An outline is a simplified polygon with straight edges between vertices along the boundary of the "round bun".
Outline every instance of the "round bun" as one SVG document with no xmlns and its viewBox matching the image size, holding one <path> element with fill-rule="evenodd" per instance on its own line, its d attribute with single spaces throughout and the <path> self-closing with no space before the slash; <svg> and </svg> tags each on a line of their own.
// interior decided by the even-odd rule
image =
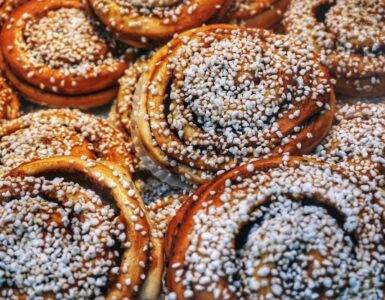
<svg viewBox="0 0 385 300">
<path fill-rule="evenodd" d="M 172 240 L 167 259 L 166 284 L 171 299 L 298 299 L 375 298 L 382 295 L 385 282 L 381 274 L 384 263 L 381 257 L 385 251 L 383 238 L 385 205 L 384 196 L 363 183 L 360 178 L 328 164 L 305 158 L 287 157 L 281 158 L 272 158 L 243 165 L 214 180 L 191 197 L 186 209 L 180 209 L 173 221 L 177 226 L 170 227 L 167 236 Z"/>
<path fill-rule="evenodd" d="M 234 167 L 241 162 L 274 154 L 290 153 L 301 154 L 310 152 L 325 136 L 331 125 L 334 113 L 335 99 L 327 70 L 322 66 L 316 53 L 303 43 L 290 37 L 276 35 L 264 30 L 238 27 L 234 25 L 211 25 L 183 33 L 155 53 L 141 68 L 145 70 L 134 87 L 135 76 L 122 80 L 121 93 L 116 106 L 123 117 L 121 123 L 129 120 L 128 115 L 133 106 L 132 118 L 135 151 L 145 165 L 162 180 L 168 179 L 171 172 L 190 182 L 200 184 Z"/>
<path fill-rule="evenodd" d="M 90 0 L 90 4 L 96 14 L 104 25 L 120 40 L 135 47 L 144 48 L 151 48 L 172 38 L 174 34 L 179 33 L 192 28 L 198 27 L 209 21 L 214 22 L 222 19 L 233 0 L 191 0 L 187 1 L 181 0 L 129 0 L 125 1 L 115 0 Z"/>
<path fill-rule="evenodd" d="M 133 50 L 118 46 L 99 25 L 88 7 L 80 1 L 64 0 L 31 0 L 14 10 L 2 30 L 0 38 L 3 57 L 2 63 L 5 74 L 15 87 L 28 99 L 39 104 L 60 107 L 77 107 L 86 108 L 100 105 L 109 102 L 117 95 L 117 81 L 127 67 L 130 60 L 134 58 Z"/>
<path fill-rule="evenodd" d="M 288 33 L 294 35 L 311 44 L 321 53 L 322 62 L 330 69 L 331 73 L 336 79 L 336 91 L 342 94 L 357 97 L 371 97 L 385 95 L 385 20 L 384 16 L 385 4 L 384 0 L 340 0 L 334 1 L 312 0 L 292 0 L 284 19 L 284 27 Z"/>
</svg>

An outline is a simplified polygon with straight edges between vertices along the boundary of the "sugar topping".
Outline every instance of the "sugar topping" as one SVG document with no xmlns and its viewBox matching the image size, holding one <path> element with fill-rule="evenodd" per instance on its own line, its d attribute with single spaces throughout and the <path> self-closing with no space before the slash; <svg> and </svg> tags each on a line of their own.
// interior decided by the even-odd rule
<svg viewBox="0 0 385 300">
<path fill-rule="evenodd" d="M 11 11 L 26 1 L 27 0 L 0 0 L 0 24 L 3 25 L 5 21 L 9 18 Z"/>
<path fill-rule="evenodd" d="M 132 140 L 131 131 L 131 117 L 135 92 L 138 81 L 141 75 L 147 70 L 146 62 L 147 56 L 142 56 L 132 65 L 126 69 L 124 76 L 121 77 L 119 81 L 120 87 L 118 97 L 116 101 L 116 106 L 111 109 L 113 109 L 112 114 L 112 121 L 116 127 L 120 128 L 124 132 L 128 139 Z"/>
<path fill-rule="evenodd" d="M 142 16 L 158 18 L 162 19 L 162 23 L 166 25 L 172 23 L 178 22 L 183 11 L 187 10 L 191 15 L 195 10 L 197 6 L 194 0 L 145 0 L 147 1 L 133 0 L 128 1 L 124 0 L 114 0 L 114 4 L 118 5 L 118 11 L 123 16 L 129 16 L 132 21 L 127 24 L 130 27 L 142 25 L 142 22 L 134 19 Z M 95 7 L 104 12 L 108 12 L 109 8 L 109 3 L 105 0 L 96 0 L 95 3 Z"/>
<path fill-rule="evenodd" d="M 106 121 L 76 110 L 64 109 L 53 109 L 49 110 L 28 114 L 18 119 L 7 122 L 0 126 L 0 163 L 4 172 L 18 166 L 23 163 L 37 159 L 63 155 L 74 155 L 83 156 L 94 159 L 111 160 L 123 164 L 132 171 L 131 160 L 130 147 L 124 140 L 121 133 L 111 127 Z"/>
<path fill-rule="evenodd" d="M 330 109 L 331 86 L 326 71 L 320 64 L 312 47 L 290 37 L 274 35 L 266 31 L 214 29 L 196 33 L 193 37 L 184 36 L 180 37 L 180 44 L 168 57 L 167 70 L 172 78 L 166 83 L 162 73 L 156 73 L 146 85 L 148 95 L 146 99 L 147 115 L 138 115 L 138 118 L 149 118 L 153 137 L 153 145 L 158 144 L 170 159 L 169 164 L 174 167 L 180 163 L 202 170 L 209 169 L 216 172 L 233 167 L 237 162 L 285 151 L 294 143 L 299 151 L 306 140 L 316 139 L 318 132 L 309 132 L 305 138 L 307 127 L 313 120 L 327 118 L 323 114 Z M 169 84 L 170 88 L 168 100 L 156 100 L 164 93 L 163 84 Z M 149 64 L 162 63 L 153 59 Z M 201 176 L 211 177 L 210 171 Z"/>
<path fill-rule="evenodd" d="M 113 279 L 120 255 L 119 249 L 126 241 L 125 226 L 111 207 L 103 203 L 101 198 L 91 190 L 82 187 L 72 182 L 64 181 L 61 177 L 50 180 L 43 178 L 28 177 L 24 178 L 6 178 L 0 181 L 0 230 L 0 296 L 9 299 L 18 299 L 17 295 L 27 295 L 30 299 L 54 294 L 58 298 L 68 299 L 79 298 L 91 298 L 103 295 L 106 288 Z"/>
<path fill-rule="evenodd" d="M 364 174 L 372 178 L 377 178 L 380 185 L 384 185 L 383 171 L 385 167 L 385 104 L 381 103 L 357 103 L 355 104 L 346 104 L 340 107 L 336 115 L 336 123 L 331 129 L 328 135 L 322 143 L 317 147 L 315 152 L 316 156 L 321 157 L 332 163 L 336 163 L 343 167 L 359 173 Z"/>
<path fill-rule="evenodd" d="M 207 293 L 217 299 L 317 299 L 321 298 L 366 299 L 382 298 L 385 279 L 382 271 L 385 265 L 385 246 L 383 237 L 384 227 L 384 196 L 375 191 L 370 191 L 363 185 L 356 184 L 326 164 L 320 165 L 310 162 L 299 166 L 283 165 L 269 171 L 251 171 L 246 173 L 234 172 L 232 177 L 215 184 L 215 188 L 208 188 L 205 194 L 211 194 L 194 205 L 193 213 L 182 226 L 181 230 L 188 230 L 188 237 L 180 237 L 183 241 L 175 241 L 177 256 L 170 261 L 174 284 L 182 288 L 183 296 L 188 299 L 193 299 L 198 293 Z M 175 290 L 171 290 L 169 299 L 176 298 Z M 183 250 L 178 246 L 187 243 Z M 191 227 L 184 226 L 191 221 Z"/>
<path fill-rule="evenodd" d="M 63 74 L 67 76 L 96 76 L 106 68 L 113 70 L 117 68 L 119 59 L 111 51 L 112 42 L 106 33 L 102 32 L 97 22 L 91 15 L 80 9 L 76 8 L 58 8 L 60 9 L 50 11 L 44 16 L 38 19 L 32 19 L 27 15 L 25 16 L 26 22 L 23 32 L 24 39 L 20 41 L 19 47 L 24 51 L 28 62 L 32 68 L 41 68 L 48 65 L 52 69 L 58 70 Z"/>
<path fill-rule="evenodd" d="M 0 120 L 2 120 L 13 119 L 17 117 L 19 113 L 19 102 L 18 97 L 14 91 L 10 88 L 6 82 L 5 78 L 1 77 L 0 78 Z"/>
<path fill-rule="evenodd" d="M 155 226 L 155 230 L 152 232 L 159 238 L 163 238 L 165 235 L 169 225 L 173 217 L 175 216 L 182 205 L 188 198 L 188 192 L 180 192 L 178 193 L 174 193 L 159 199 L 153 202 L 148 205 L 149 216 Z"/>
<path fill-rule="evenodd" d="M 331 1 L 311 0 L 301 1 L 294 0 L 291 4 L 286 14 L 284 22 L 289 33 L 296 35 L 309 42 L 314 43 L 317 48 L 322 51 L 322 61 L 339 77 L 354 78 L 358 77 L 371 76 L 374 83 L 378 80 L 376 73 L 385 74 L 385 57 L 384 53 L 385 37 L 385 3 L 381 0 L 343 0 Z"/>
</svg>

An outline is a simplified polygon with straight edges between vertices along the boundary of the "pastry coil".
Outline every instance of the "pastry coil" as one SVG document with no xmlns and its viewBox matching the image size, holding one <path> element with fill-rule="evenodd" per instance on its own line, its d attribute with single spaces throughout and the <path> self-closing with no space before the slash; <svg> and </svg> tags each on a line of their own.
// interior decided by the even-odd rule
<svg viewBox="0 0 385 300">
<path fill-rule="evenodd" d="M 344 104 L 337 108 L 335 123 L 326 137 L 315 150 L 315 156 L 322 158 L 331 163 L 335 163 L 342 167 L 362 175 L 368 178 L 375 179 L 380 186 L 385 186 L 385 182 L 384 178 L 385 172 L 385 103 L 372 103 L 358 102 L 353 104 Z"/>
<path fill-rule="evenodd" d="M 192 30 L 180 35 L 157 52 L 145 64 L 146 71 L 140 77 L 134 93 L 131 85 L 121 87 L 122 93 L 116 106 L 129 112 L 134 99 L 132 123 L 136 153 L 154 174 L 164 180 L 169 178 L 169 173 L 180 175 L 187 181 L 200 184 L 244 161 L 277 153 L 306 153 L 312 150 L 326 134 L 332 122 L 335 99 L 327 71 L 319 62 L 317 55 L 309 47 L 297 40 L 288 37 L 275 35 L 267 31 L 228 25 L 213 25 Z"/>
<path fill-rule="evenodd" d="M 198 27 L 209 21 L 213 22 L 223 19 L 224 16 L 232 2 L 231 0 L 191 0 L 187 1 L 181 0 L 131 0 L 127 1 L 113 0 L 91 0 L 90 3 L 95 13 L 104 25 L 112 31 L 118 39 L 133 46 L 141 48 L 154 48 L 155 45 L 166 42 L 176 34 L 192 28 Z"/>
<path fill-rule="evenodd" d="M 230 22 L 242 25 L 249 27 L 266 28 L 271 28 L 278 24 L 283 18 L 283 14 L 288 6 L 291 0 L 235 0 L 232 6 L 227 14 L 227 18 Z"/>
<path fill-rule="evenodd" d="M 0 125 L 0 162 L 2 173 L 20 165 L 20 164 L 38 159 L 64 155 L 72 155 L 97 160 L 108 160 L 124 166 L 129 172 L 133 172 L 133 155 L 131 154 L 130 145 L 126 143 L 121 133 L 108 124 L 105 120 L 100 119 L 91 115 L 85 114 L 77 110 L 63 109 L 52 109 L 25 115 L 17 119 L 6 122 Z"/>
<path fill-rule="evenodd" d="M 0 286 L 0 294 L 8 299 L 25 299 L 25 297 L 62 298 L 87 298 L 104 297 L 108 299 L 156 299 L 153 290 L 159 292 L 160 277 L 155 279 L 154 274 L 160 274 L 163 263 L 156 241 L 151 234 L 152 228 L 142 204 L 129 177 L 112 163 L 96 163 L 69 156 L 70 157 L 56 157 L 24 164 L 1 180 L 0 216 L 3 242 L 0 252 L 4 261 L 10 262 L 2 266 L 2 278 Z"/>
<path fill-rule="evenodd" d="M 293 0 L 289 6 L 284 19 L 284 26 L 287 32 L 300 37 L 307 42 L 312 43 L 321 52 L 322 62 L 330 69 L 331 73 L 336 79 L 336 91 L 349 96 L 368 97 L 385 95 L 385 55 L 384 51 L 385 41 L 385 21 L 384 14 L 385 4 L 383 0 L 304 0 Z"/>
<path fill-rule="evenodd" d="M 109 102 L 117 95 L 117 81 L 134 57 L 134 51 L 121 46 L 111 39 L 108 35 L 99 25 L 87 5 L 79 1 L 66 0 L 50 1 L 31 0 L 12 11 L 11 17 L 4 26 L 1 33 L 1 46 L 3 57 L 3 67 L 5 74 L 15 87 L 30 100 L 40 104 L 59 107 L 80 107 L 84 108 L 96 106 Z"/>
<path fill-rule="evenodd" d="M 383 297 L 384 282 L 381 272 L 384 263 L 381 256 L 384 251 L 384 241 L 382 233 L 384 226 L 384 195 L 359 183 L 358 178 L 344 172 L 334 166 L 312 160 L 287 156 L 283 158 L 270 158 L 241 166 L 225 174 L 198 191 L 191 199 L 186 208 L 179 211 L 173 221 L 178 224 L 167 232 L 172 241 L 166 276 L 169 299 L 295 299 L 308 298 L 319 299 Z"/>
</svg>

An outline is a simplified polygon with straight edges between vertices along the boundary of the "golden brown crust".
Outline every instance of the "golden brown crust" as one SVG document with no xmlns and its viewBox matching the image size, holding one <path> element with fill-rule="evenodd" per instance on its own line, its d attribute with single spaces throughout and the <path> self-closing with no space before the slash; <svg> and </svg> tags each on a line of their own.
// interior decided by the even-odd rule
<svg viewBox="0 0 385 300">
<path fill-rule="evenodd" d="M 117 98 L 114 104 L 111 108 L 110 115 L 110 119 L 113 124 L 126 135 L 129 140 L 132 140 L 131 124 L 132 110 L 133 100 L 136 87 L 139 79 L 143 72 L 147 70 L 147 65 L 146 63 L 147 57 L 143 57 L 139 59 L 131 66 L 125 71 L 125 75 L 120 78 L 119 83 L 120 83 Z"/>
<path fill-rule="evenodd" d="M 145 214 L 149 224 L 150 234 L 150 240 L 151 242 L 147 250 L 150 256 L 149 265 L 147 268 L 147 274 L 144 281 L 142 277 L 143 284 L 140 288 L 139 299 L 144 300 L 155 300 L 159 298 L 159 294 L 162 286 L 162 281 L 164 269 L 164 259 L 163 238 L 159 234 L 158 224 L 156 224 L 151 216 L 149 211 L 145 204 L 141 195 L 141 191 L 138 190 L 133 180 L 130 184 L 130 192 L 135 191 L 140 203 L 140 207 Z M 117 172 L 122 174 L 129 178 L 132 176 L 122 166 L 115 163 L 105 162 L 113 172 Z"/>
<path fill-rule="evenodd" d="M 336 79 L 336 91 L 346 95 L 360 97 L 372 97 L 385 95 L 385 57 L 384 53 L 385 37 L 385 22 L 383 15 L 385 4 L 383 0 L 368 1 L 348 0 L 308 0 L 304 1 L 298 0 L 292 0 L 284 19 L 285 32 L 295 35 L 312 44 L 320 52 L 324 64 L 329 68 L 331 73 Z"/>
<path fill-rule="evenodd" d="M 285 11 L 291 0 L 236 0 L 227 15 L 227 19 L 231 22 L 249 27 L 264 28 L 272 28 L 278 25 L 278 24 L 282 19 Z"/>
<path fill-rule="evenodd" d="M 60 155 L 73 155 L 98 160 L 107 160 L 123 165 L 128 171 L 133 172 L 133 157 L 130 149 L 130 145 L 126 143 L 121 133 L 110 126 L 106 121 L 76 110 L 64 109 L 52 109 L 44 111 L 27 114 L 17 119 L 3 123 L 0 127 L 0 141 L 2 152 L 0 160 L 1 167 L 6 171 L 28 161 Z"/>
<path fill-rule="evenodd" d="M 69 107 L 70 108 L 78 108 L 85 109 L 100 106 L 107 103 L 111 102 L 116 96 L 118 91 L 118 87 L 113 87 L 109 89 L 88 95 L 68 96 L 51 93 L 32 86 L 22 81 L 16 76 L 12 72 L 7 65 L 3 64 L 2 68 L 6 76 L 12 83 L 12 85 L 24 95 L 32 102 L 40 105 L 52 107 L 63 108 Z"/>
<path fill-rule="evenodd" d="M 111 100 L 116 94 L 116 81 L 122 75 L 130 60 L 134 59 L 134 55 L 131 51 L 124 54 L 124 50 L 115 45 L 101 29 L 86 5 L 78 1 L 66 0 L 50 1 L 46 0 L 42 1 L 32 0 L 13 11 L 12 17 L 5 25 L 1 34 L 3 61 L 5 73 L 16 87 L 29 98 L 35 102 L 53 106 L 80 107 L 87 107 L 98 106 Z M 76 19 L 78 24 L 70 23 L 71 18 Z M 48 42 L 49 47 L 45 46 Z"/>
<path fill-rule="evenodd" d="M 132 89 L 127 89 L 127 99 L 135 99 L 133 116 L 135 132 L 135 144 L 141 157 L 149 157 L 155 166 L 148 165 L 155 173 L 162 168 L 183 176 L 192 183 L 202 183 L 218 174 L 235 166 L 237 162 L 270 154 L 287 152 L 299 154 L 310 152 L 325 135 L 330 127 L 334 113 L 335 97 L 331 88 L 327 71 L 318 61 L 316 54 L 308 52 L 309 61 L 304 60 L 304 54 L 294 53 L 304 51 L 299 42 L 289 41 L 287 37 L 277 36 L 262 30 L 241 28 L 233 25 L 213 25 L 192 30 L 183 34 L 155 53 L 146 64 L 147 71 L 141 76 L 133 98 Z M 248 43 L 253 43 L 259 47 L 272 47 L 272 57 L 266 57 L 266 65 L 273 64 L 282 59 L 281 64 L 288 71 L 278 70 L 278 65 L 272 67 L 274 74 L 265 73 L 254 77 L 251 67 L 255 61 L 241 50 L 248 47 Z M 292 63 L 308 64 L 309 69 L 305 71 L 298 71 L 299 65 L 294 68 L 298 70 L 294 75 L 288 66 Z M 295 87 L 297 79 L 313 94 L 305 96 Z M 298 59 L 285 63 L 285 55 L 279 51 L 293 51 L 294 56 L 298 55 Z M 229 54 L 225 51 L 218 50 L 227 38 L 232 38 Z M 266 102 L 259 113 L 258 97 L 266 97 Z M 238 55 L 246 61 L 244 66 L 233 58 Z M 278 50 L 285 42 L 294 46 Z M 235 71 L 227 76 L 223 74 L 233 67 Z M 265 126 L 279 127 L 270 132 Z M 265 111 L 265 105 L 271 105 L 272 111 Z M 228 90 L 235 91 L 227 96 L 223 96 Z M 200 94 L 199 89 L 208 89 L 204 94 Z M 301 76 L 310 70 L 313 75 Z M 254 108 L 255 115 L 247 117 Z M 221 81 L 226 80 L 226 85 L 221 86 Z M 244 132 L 256 130 L 253 134 Z M 224 107 L 217 103 L 227 103 Z M 233 125 L 239 118 L 239 124 Z M 248 82 L 249 87 L 242 82 Z"/>
<path fill-rule="evenodd" d="M 336 79 L 335 88 L 341 94 L 357 98 L 372 97 L 379 97 L 384 95 L 385 87 L 385 75 L 377 75 L 374 77 L 370 76 L 361 78 L 346 78 L 342 77 Z M 375 84 L 372 83 L 375 82 Z"/>
<path fill-rule="evenodd" d="M 9 120 L 17 118 L 19 114 L 20 105 L 18 96 L 11 88 L 7 83 L 5 79 L 5 78 L 0 76 L 0 120 Z"/>
<path fill-rule="evenodd" d="M 157 44 L 166 42 L 175 34 L 196 27 L 200 26 L 211 19 L 217 20 L 221 19 L 231 3 L 231 0 L 200 0 L 182 1 L 178 0 L 169 2 L 162 0 L 130 1 L 108 0 L 91 0 L 90 4 L 96 14 L 105 26 L 107 26 L 115 35 L 120 40 L 136 47 L 145 48 L 154 48 Z"/>
<path fill-rule="evenodd" d="M 29 0 L 2 0 L 0 6 L 0 26 L 2 26 L 9 17 L 11 12 L 16 8 L 24 3 L 28 1 Z"/>
<path fill-rule="evenodd" d="M 70 218 L 74 220 L 70 227 L 75 230 L 77 219 L 90 222 L 106 217 L 106 213 L 111 214 L 111 207 L 116 207 L 116 218 L 109 215 L 110 221 L 106 219 L 101 227 L 97 222 L 88 229 L 91 236 L 99 225 L 99 234 L 80 248 L 75 260 L 87 262 L 80 270 L 72 268 L 68 270 L 67 276 L 72 276 L 72 272 L 78 272 L 77 276 L 87 279 L 92 277 L 94 280 L 82 285 L 76 278 L 72 286 L 72 297 L 88 297 L 103 296 L 107 299 L 122 299 L 127 298 L 132 299 L 141 296 L 144 280 L 149 275 L 151 262 L 150 257 L 158 258 L 152 254 L 151 225 L 139 197 L 129 176 L 110 163 L 96 163 L 79 159 L 75 157 L 55 157 L 26 164 L 21 166 L 10 173 L 2 182 L 2 205 L 6 205 L 7 201 L 17 201 L 16 208 L 25 206 L 19 191 L 23 191 L 24 197 L 31 197 L 31 201 L 40 197 L 44 198 L 36 207 L 42 206 L 45 202 L 54 199 L 72 211 Z M 52 264 L 50 269 L 53 273 L 39 282 L 46 288 L 40 291 L 36 285 L 29 285 L 19 284 L 20 300 L 26 292 L 29 296 L 53 296 L 57 293 L 64 295 L 70 295 L 66 277 L 54 272 L 54 263 L 64 263 L 71 267 L 72 257 L 69 251 L 69 260 L 63 260 L 49 256 Z M 85 250 L 91 245 L 99 246 L 91 243 L 102 243 L 103 249 L 98 248 L 98 254 L 94 257 Z M 71 243 L 65 243 L 67 237 L 63 236 L 63 244 L 51 245 L 49 247 L 73 251 Z M 97 194 L 104 189 L 110 194 L 112 203 L 103 203 Z M 77 180 L 75 174 L 89 183 L 86 187 L 80 186 L 76 187 Z M 103 269 L 98 270 L 96 266 L 102 267 L 107 261 L 111 262 L 102 276 L 98 275 Z M 99 240 L 108 226 L 112 228 L 106 240 Z M 84 227 L 83 232 L 78 232 L 78 239 L 87 238 L 88 231 Z M 64 218 L 63 212 L 56 217 L 56 222 L 53 226 L 62 226 L 59 219 Z M 39 269 L 41 261 L 40 256 L 35 258 L 35 270 Z M 64 180 L 50 179 L 48 174 L 63 176 Z M 90 208 L 93 212 L 92 219 L 87 220 L 87 212 Z M 44 230 L 50 230 L 45 227 L 48 221 L 43 221 L 39 225 Z M 40 218 L 38 208 L 34 209 L 36 220 Z M 19 277 L 20 281 L 31 274 L 25 273 Z M 95 260 L 95 266 L 92 271 L 88 270 L 92 265 Z M 6 182 L 12 182 L 12 190 Z M 19 183 L 20 189 L 14 188 Z M 2 290 L 10 290 L 6 286 Z M 48 286 L 53 283 L 55 288 Z M 32 277 L 28 280 L 38 280 Z M 68 230 L 69 234 L 76 234 Z M 15 264 L 19 262 L 15 257 Z M 54 214 L 52 207 L 50 213 Z M 20 241 L 20 247 L 24 242 Z M 24 239 L 28 238 L 27 234 Z"/>
<path fill-rule="evenodd" d="M 142 74 L 146 69 L 146 61 L 147 57 L 141 57 L 132 65 L 125 71 L 125 75 L 119 80 L 119 91 L 115 101 L 111 108 L 109 115 L 109 120 L 119 131 L 123 133 L 125 139 L 128 144 L 132 145 L 133 138 L 135 138 L 132 133 L 131 123 L 133 99 L 135 91 L 136 86 L 139 79 Z M 134 165 L 136 170 L 140 169 L 139 162 L 139 158 L 135 155 Z M 134 147 L 132 147 L 133 151 L 134 153 Z"/>
<path fill-rule="evenodd" d="M 304 292 L 323 299 L 337 297 L 342 294 L 364 297 L 381 290 L 385 282 L 378 282 L 377 289 L 372 284 L 364 289 L 348 280 L 361 272 L 362 245 L 368 243 L 375 249 L 374 245 L 382 246 L 384 241 L 371 238 L 375 232 L 381 232 L 383 227 L 383 212 L 385 208 L 377 189 L 361 186 L 360 178 L 331 165 L 309 158 L 291 157 L 277 157 L 257 161 L 238 167 L 216 179 L 200 189 L 178 212 L 167 234 L 169 238 L 166 283 L 170 297 L 176 299 L 249 299 L 273 295 L 278 298 L 298 298 Z M 327 279 L 328 283 L 324 285 L 322 273 L 326 267 L 334 275 Z M 364 251 L 372 263 L 378 253 L 374 250 Z M 340 261 L 329 264 L 335 257 L 340 257 L 347 265 Z M 367 220 L 376 225 L 366 230 Z M 354 225 L 346 222 L 351 216 L 355 219 Z M 367 279 L 380 278 L 372 273 Z M 313 273 L 315 263 L 320 273 Z M 294 280 L 291 271 L 297 275 Z M 339 256 L 344 252 L 348 256 Z"/>
<path fill-rule="evenodd" d="M 168 259 L 172 254 L 174 250 L 173 247 L 173 243 L 176 238 L 178 231 L 187 212 L 192 205 L 207 189 L 211 185 L 211 181 L 202 185 L 191 195 L 184 197 L 182 205 L 179 208 L 176 213 L 168 223 L 167 229 L 165 233 L 164 240 L 164 245 L 165 261 L 168 266 Z"/>
</svg>

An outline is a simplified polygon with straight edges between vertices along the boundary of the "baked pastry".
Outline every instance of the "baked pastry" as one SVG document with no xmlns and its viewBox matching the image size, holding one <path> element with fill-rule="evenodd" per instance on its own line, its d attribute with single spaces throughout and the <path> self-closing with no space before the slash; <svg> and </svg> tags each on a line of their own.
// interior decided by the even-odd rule
<svg viewBox="0 0 385 300">
<path fill-rule="evenodd" d="M 197 195 L 184 215 L 176 215 L 180 225 L 171 233 L 173 242 L 166 275 L 166 283 L 169 290 L 169 299 L 337 299 L 362 299 L 383 298 L 384 279 L 381 274 L 385 263 L 382 257 L 385 251 L 383 235 L 384 225 L 384 195 L 359 184 L 359 178 L 345 174 L 333 166 L 301 158 L 286 158 L 272 158 L 243 165 L 216 179 Z"/>
<path fill-rule="evenodd" d="M 235 0 L 227 15 L 227 19 L 231 22 L 249 27 L 266 28 L 271 28 L 277 25 L 282 19 L 285 11 L 291 0 Z"/>
<path fill-rule="evenodd" d="M 240 162 L 273 154 L 286 152 L 300 154 L 310 152 L 327 133 L 331 125 L 334 113 L 335 99 L 327 71 L 319 62 L 317 55 L 306 45 L 290 37 L 275 35 L 267 31 L 255 29 L 238 27 L 234 25 L 213 25 L 189 31 L 180 35 L 154 54 L 146 64 L 147 71 L 142 74 L 136 87 L 133 98 L 131 88 L 121 87 L 123 94 L 118 101 L 117 107 L 125 106 L 128 112 L 134 98 L 134 111 L 132 116 L 135 151 L 144 165 L 163 181 L 169 179 L 169 173 L 180 175 L 189 182 L 200 184 L 235 166 Z"/>
<path fill-rule="evenodd" d="M 33 160 L 55 156 L 66 155 L 72 155 L 99 160 L 108 160 L 122 165 L 131 172 L 133 171 L 132 160 L 132 155 L 130 149 L 130 145 L 125 142 L 121 133 L 108 124 L 108 122 L 88 114 L 82 113 L 80 111 L 67 109 L 52 109 L 28 114 L 14 120 L 6 122 L 0 125 L 0 169 L 3 173 L 22 164 Z"/>
<path fill-rule="evenodd" d="M 14 170 L 6 177 L 1 179 L 0 208 L 0 221 L 2 245 L 0 252 L 2 258 L 0 296 L 8 299 L 43 298 L 91 298 L 104 297 L 108 299 L 156 299 L 160 285 L 160 274 L 163 267 L 163 260 L 155 238 L 151 235 L 152 227 L 141 202 L 135 191 L 132 181 L 115 166 L 111 163 L 93 163 L 74 157 L 56 157 L 25 164 Z"/>
<path fill-rule="evenodd" d="M 19 99 L 15 92 L 10 88 L 5 79 L 5 78 L 0 76 L 0 121 L 3 120 L 10 120 L 18 117 L 19 115 L 19 110 L 20 106 Z"/>
<path fill-rule="evenodd" d="M 336 120 L 329 133 L 321 143 L 315 150 L 315 155 L 324 159 L 329 162 L 337 164 L 342 167 L 376 180 L 380 186 L 385 186 L 385 103 L 367 103 L 360 102 L 353 104 L 345 104 L 338 108 L 336 115 Z"/>
<path fill-rule="evenodd" d="M 0 25 L 1 27 L 8 18 L 9 18 L 10 14 L 12 11 L 13 10 L 20 5 L 28 1 L 29 0 L 2 0 L 0 4 Z"/>
<path fill-rule="evenodd" d="M 385 55 L 384 51 L 385 39 L 385 19 L 384 15 L 385 5 L 384 0 L 293 0 L 287 11 L 283 22 L 287 32 L 313 44 L 321 53 L 322 62 L 330 69 L 331 73 L 336 79 L 336 91 L 346 95 L 361 97 L 368 97 L 385 95 Z"/>
<path fill-rule="evenodd" d="M 109 30 L 115 34 L 116 38 L 135 47 L 144 48 L 151 48 L 172 38 L 174 34 L 179 33 L 192 28 L 198 27 L 208 21 L 216 21 L 221 20 L 231 4 L 232 0 L 138 0 L 120 1 L 122 0 L 89 0 L 90 4 L 94 11 L 101 21 Z"/>
<path fill-rule="evenodd" d="M 129 63 L 134 57 L 134 49 L 128 49 L 113 41 L 99 25 L 87 5 L 75 0 L 32 0 L 14 10 L 2 30 L 0 40 L 5 74 L 15 87 L 28 99 L 39 104 L 60 107 L 78 107 L 85 108 L 97 106 L 109 102 L 117 95 L 117 81 L 123 74 Z"/>
</svg>

